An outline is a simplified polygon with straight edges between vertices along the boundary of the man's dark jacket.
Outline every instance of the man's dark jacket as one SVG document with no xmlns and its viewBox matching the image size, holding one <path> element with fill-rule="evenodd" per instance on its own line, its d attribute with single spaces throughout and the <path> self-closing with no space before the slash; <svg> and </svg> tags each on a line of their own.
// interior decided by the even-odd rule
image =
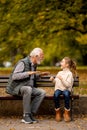
<svg viewBox="0 0 87 130">
<path fill-rule="evenodd" d="M 28 86 L 35 87 L 36 81 L 36 77 L 35 79 L 36 75 L 32 81 L 31 76 L 28 77 L 23 79 L 17 80 L 12 80 L 12 76 L 16 67 L 17 66 L 19 62 L 23 62 L 24 64 L 24 70 L 22 72 L 32 71 L 31 70 L 31 63 L 29 59 L 29 57 L 27 57 L 23 59 L 18 62 L 11 74 L 9 78 L 7 87 L 6 88 L 6 92 L 12 95 L 20 95 L 20 88 L 23 86 Z M 36 66 L 35 64 L 34 70 L 36 70 Z"/>
</svg>

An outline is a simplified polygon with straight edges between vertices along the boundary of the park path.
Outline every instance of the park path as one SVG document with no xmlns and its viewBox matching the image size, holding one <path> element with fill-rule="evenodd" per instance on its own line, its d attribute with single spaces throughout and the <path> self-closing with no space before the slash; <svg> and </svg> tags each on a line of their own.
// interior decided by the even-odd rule
<svg viewBox="0 0 87 130">
<path fill-rule="evenodd" d="M 62 120 L 61 122 L 56 122 L 54 119 L 54 117 L 49 117 L 51 118 L 47 117 L 41 117 L 43 116 L 39 117 L 39 123 L 33 124 L 27 124 L 21 123 L 21 117 L 0 117 L 0 130 L 87 130 L 87 117 L 83 117 L 79 118 L 77 117 L 73 119 L 75 120 L 67 123 Z"/>
</svg>

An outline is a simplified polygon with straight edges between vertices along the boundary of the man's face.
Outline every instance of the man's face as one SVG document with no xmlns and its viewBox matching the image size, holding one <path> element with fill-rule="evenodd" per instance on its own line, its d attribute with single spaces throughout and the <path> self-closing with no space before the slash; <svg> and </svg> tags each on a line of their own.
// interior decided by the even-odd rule
<svg viewBox="0 0 87 130">
<path fill-rule="evenodd" d="M 36 62 L 37 64 L 41 64 L 42 60 L 43 62 L 44 56 L 43 52 L 40 53 L 40 54 L 36 56 Z"/>
<path fill-rule="evenodd" d="M 44 56 L 43 52 L 40 53 L 40 54 L 33 57 L 31 59 L 34 64 L 41 64 L 42 60 L 43 62 Z"/>
</svg>

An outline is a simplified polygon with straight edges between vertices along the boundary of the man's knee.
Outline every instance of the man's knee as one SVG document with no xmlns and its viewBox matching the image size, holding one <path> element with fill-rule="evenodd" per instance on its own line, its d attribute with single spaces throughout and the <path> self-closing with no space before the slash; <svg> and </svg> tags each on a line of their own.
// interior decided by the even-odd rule
<svg viewBox="0 0 87 130">
<path fill-rule="evenodd" d="M 45 90 L 41 90 L 41 95 L 45 95 L 44 96 L 46 95 L 46 91 Z"/>
<path fill-rule="evenodd" d="M 46 93 L 46 91 L 42 89 L 39 89 L 39 95 L 42 95 L 40 96 L 45 97 Z"/>
<path fill-rule="evenodd" d="M 29 86 L 24 86 L 21 88 L 21 92 L 22 94 L 27 93 L 32 93 L 32 88 Z"/>
</svg>

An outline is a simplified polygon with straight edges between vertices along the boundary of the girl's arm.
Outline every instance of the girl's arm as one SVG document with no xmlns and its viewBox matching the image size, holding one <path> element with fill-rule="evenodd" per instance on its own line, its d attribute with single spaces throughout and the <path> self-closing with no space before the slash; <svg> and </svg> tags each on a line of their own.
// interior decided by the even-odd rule
<svg viewBox="0 0 87 130">
<path fill-rule="evenodd" d="M 60 79 L 63 84 L 66 88 L 72 87 L 73 86 L 73 82 L 74 80 L 72 74 L 69 74 L 66 79 L 63 79 L 63 77 L 59 75 L 57 75 L 57 78 Z"/>
</svg>

